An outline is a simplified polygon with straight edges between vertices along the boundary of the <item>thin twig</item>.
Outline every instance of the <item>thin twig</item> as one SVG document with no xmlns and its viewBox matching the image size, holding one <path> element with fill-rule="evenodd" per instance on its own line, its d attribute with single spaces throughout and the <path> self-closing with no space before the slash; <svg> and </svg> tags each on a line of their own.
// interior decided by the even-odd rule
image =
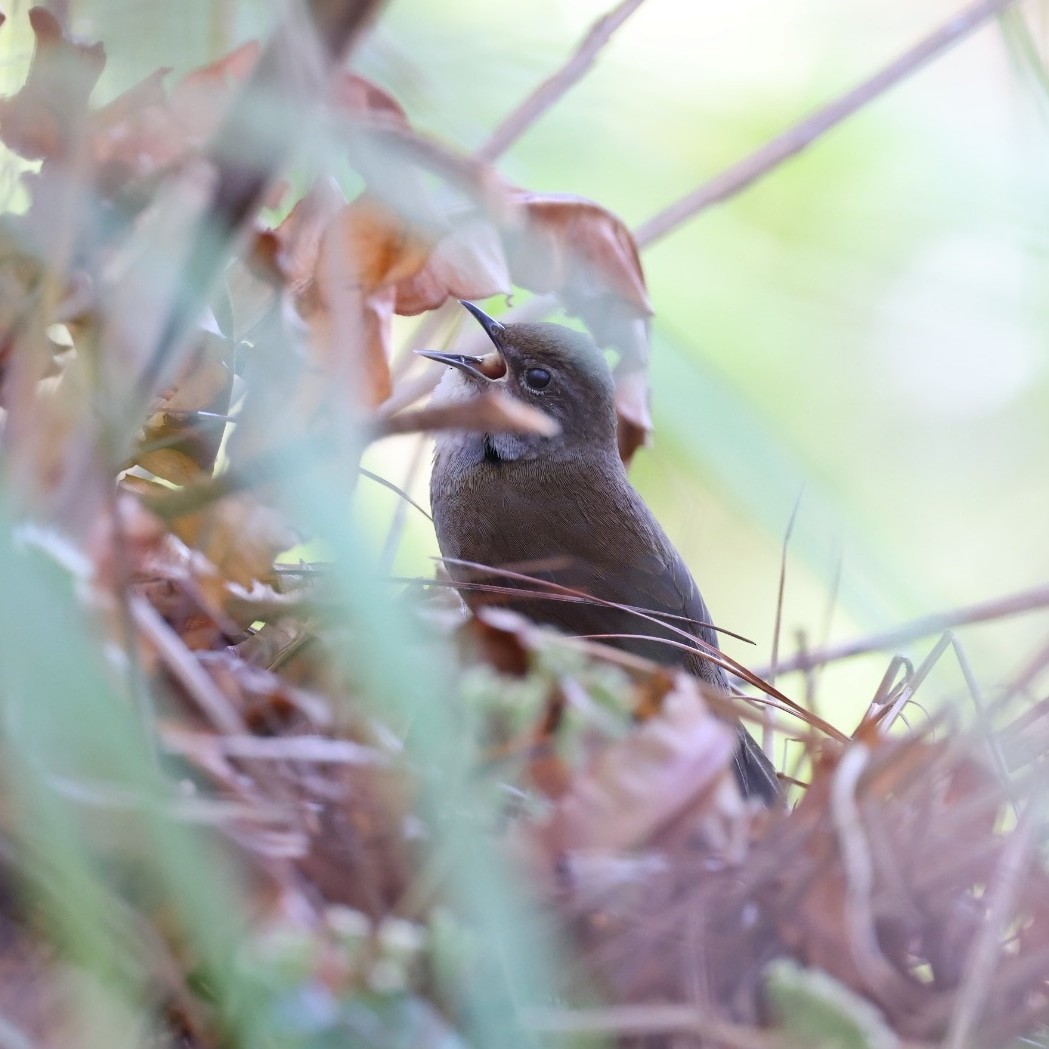
<svg viewBox="0 0 1049 1049">
<path fill-rule="evenodd" d="M 419 409 L 403 411 L 393 416 L 376 420 L 368 437 L 374 440 L 396 435 L 421 431 L 456 430 L 479 432 L 534 433 L 549 436 L 559 432 L 559 426 L 552 418 L 539 410 L 498 393 L 483 393 L 472 401 L 429 406 Z"/>
<path fill-rule="evenodd" d="M 816 727 L 830 737 L 844 743 L 848 739 L 832 725 L 803 708 L 766 681 L 717 648 L 668 621 L 671 617 L 651 614 L 640 608 L 603 599 L 586 592 L 505 568 L 484 565 L 451 557 L 441 558 L 444 564 L 457 566 L 513 581 L 525 583 L 529 587 L 528 596 L 530 600 L 542 599 L 552 594 L 570 595 L 599 606 L 613 608 L 654 624 L 681 637 L 688 652 L 724 669 L 778 702 L 809 725 Z M 663 641 L 663 639 L 646 634 L 639 636 L 652 641 Z M 764 702 L 755 697 L 745 697 L 751 704 Z M 457 581 L 454 585 L 461 589 L 467 584 Z M 673 641 L 665 641 L 666 644 L 675 645 Z M 563 642 L 569 638 L 558 638 Z"/>
<path fill-rule="evenodd" d="M 838 603 L 843 573 L 844 552 L 840 540 L 836 545 L 833 576 L 828 591 L 823 620 L 821 627 L 819 644 L 822 649 L 829 645 L 835 613 Z M 806 689 L 808 689 L 807 706 L 815 710 L 815 705 L 818 701 L 818 687 L 823 668 L 808 665 L 805 672 Z M 799 645 L 799 656 L 803 654 Z"/>
<path fill-rule="evenodd" d="M 667 207 L 641 225 L 634 233 L 639 248 L 653 243 L 702 211 L 735 195 L 811 144 L 850 116 L 966 37 L 1017 0 L 980 0 L 961 11 L 871 77 L 780 134 L 743 159 Z"/>
<path fill-rule="evenodd" d="M 515 110 L 510 113 L 477 152 L 478 159 L 491 162 L 504 153 L 514 141 L 583 77 L 614 33 L 640 5 L 644 0 L 624 0 L 596 21 L 571 57 L 562 68 L 536 88 Z"/>
<path fill-rule="evenodd" d="M 999 709 L 1004 707 L 1016 696 L 1025 693 L 1049 664 L 1049 644 L 1046 644 L 1026 663 L 1019 673 L 996 700 L 994 706 Z"/>
<path fill-rule="evenodd" d="M 766 676 L 768 681 L 774 685 L 778 668 L 779 656 L 779 648 L 785 590 L 788 551 L 791 538 L 804 493 L 803 489 L 799 493 L 789 518 L 782 545 L 780 571 L 772 641 L 772 647 L 769 672 Z"/>
<path fill-rule="evenodd" d="M 981 0 L 962 11 L 873 76 L 766 143 L 750 155 L 650 218 L 634 230 L 634 239 L 639 249 L 645 248 L 713 204 L 729 199 L 797 153 L 893 86 L 973 32 L 991 18 L 1008 8 L 1015 0 Z M 500 319 L 505 323 L 541 320 L 558 309 L 560 298 L 553 294 L 543 294 L 509 310 Z M 498 136 L 520 110 L 510 116 L 482 149 L 482 155 L 491 150 Z M 477 332 L 468 337 L 467 344 L 487 345 L 483 333 Z M 427 391 L 421 390 L 413 395 L 413 400 Z"/>
<path fill-rule="evenodd" d="M 269 761 L 290 761 L 329 765 L 383 766 L 389 763 L 389 757 L 374 748 L 348 740 L 327 738 L 318 736 L 260 737 L 246 735 L 219 735 L 167 728 L 163 733 L 163 744 L 169 752 L 190 756 L 208 753 L 234 758 Z"/>
<path fill-rule="evenodd" d="M 918 690 L 946 652 L 953 640 L 953 634 L 949 631 L 945 631 L 916 670 L 901 688 L 893 700 L 877 717 L 879 728 L 883 734 L 887 732 L 906 706 L 911 703 Z"/>
<path fill-rule="evenodd" d="M 992 761 L 999 775 L 1003 788 L 1010 794 L 1010 801 L 1018 820 L 1020 816 L 1007 762 L 1002 749 L 1000 737 L 991 720 L 983 694 L 963 646 L 957 638 L 952 635 L 952 647 L 968 691 L 974 705 L 981 730 L 981 735 L 985 738 Z"/>
<path fill-rule="evenodd" d="M 409 496 L 406 491 L 392 482 L 373 472 L 362 467 L 358 467 L 358 472 L 363 476 L 397 494 L 406 504 L 410 505 L 432 522 L 432 515 L 423 507 Z"/>
<path fill-rule="evenodd" d="M 821 648 L 784 662 L 777 670 L 781 674 L 804 670 L 864 654 L 893 648 L 951 628 L 999 620 L 1049 607 L 1049 585 L 1043 585 L 1032 589 L 916 619 L 888 631 L 847 642 Z M 764 676 L 766 669 L 757 671 Z"/>
<path fill-rule="evenodd" d="M 185 689 L 218 730 L 231 735 L 247 735 L 248 731 L 239 713 L 178 635 L 163 619 L 153 606 L 139 595 L 130 595 L 130 608 L 135 622 L 141 632 L 157 650 L 162 661 L 172 675 Z"/>
</svg>

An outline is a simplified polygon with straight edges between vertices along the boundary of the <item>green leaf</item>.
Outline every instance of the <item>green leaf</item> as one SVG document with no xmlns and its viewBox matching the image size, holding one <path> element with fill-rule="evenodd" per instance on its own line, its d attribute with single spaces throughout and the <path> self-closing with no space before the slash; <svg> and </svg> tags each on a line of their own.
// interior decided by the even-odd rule
<svg viewBox="0 0 1049 1049">
<path fill-rule="evenodd" d="M 821 970 L 802 968 L 787 959 L 771 963 L 766 972 L 766 990 L 777 1014 L 780 1026 L 790 1043 L 806 1049 L 894 1049 L 899 1039 L 888 1026 L 881 1012 L 870 1002 L 846 987 Z"/>
</svg>

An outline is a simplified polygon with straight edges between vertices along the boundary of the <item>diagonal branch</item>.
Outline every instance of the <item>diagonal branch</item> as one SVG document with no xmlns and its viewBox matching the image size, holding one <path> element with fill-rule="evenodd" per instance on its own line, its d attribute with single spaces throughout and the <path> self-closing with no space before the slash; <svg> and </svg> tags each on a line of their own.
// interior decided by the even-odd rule
<svg viewBox="0 0 1049 1049">
<path fill-rule="evenodd" d="M 803 653 L 780 664 L 778 668 L 779 674 L 811 669 L 828 663 L 841 661 L 863 654 L 895 648 L 902 644 L 957 627 L 999 620 L 1049 607 L 1049 584 L 1025 591 L 913 620 L 889 631 Z M 766 667 L 758 672 L 763 676 L 769 672 Z"/>
<path fill-rule="evenodd" d="M 540 85 L 513 111 L 503 121 L 477 153 L 477 159 L 490 162 L 502 155 L 516 139 L 583 77 L 614 33 L 640 5 L 644 0 L 624 0 L 595 22 L 575 52 L 564 66 Z"/>
<path fill-rule="evenodd" d="M 639 248 L 648 246 L 707 208 L 734 196 L 821 137 L 849 117 L 1008 8 L 1016 0 L 979 0 L 957 14 L 871 77 L 774 138 L 751 154 L 668 206 L 641 225 L 634 233 Z"/>
</svg>

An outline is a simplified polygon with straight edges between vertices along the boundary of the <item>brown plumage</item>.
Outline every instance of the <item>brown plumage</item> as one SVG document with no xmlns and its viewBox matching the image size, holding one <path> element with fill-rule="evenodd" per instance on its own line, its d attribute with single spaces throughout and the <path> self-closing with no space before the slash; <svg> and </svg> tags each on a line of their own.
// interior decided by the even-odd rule
<svg viewBox="0 0 1049 1049">
<path fill-rule="evenodd" d="M 444 432 L 436 439 L 430 498 L 439 546 L 444 557 L 508 569 L 643 611 L 648 618 L 601 604 L 571 603 L 530 596 L 525 584 L 497 576 L 484 576 L 450 562 L 448 567 L 455 581 L 518 587 L 519 593 L 494 595 L 464 588 L 463 596 L 472 607 L 495 602 L 576 636 L 633 635 L 608 638 L 607 643 L 663 664 L 676 664 L 715 687 L 729 689 L 723 671 L 714 663 L 680 647 L 689 644 L 681 629 L 717 648 L 708 610 L 687 567 L 628 478 L 617 451 L 613 377 L 603 354 L 587 335 L 553 324 L 500 325 L 470 303 L 464 303 L 489 333 L 497 352 L 481 359 L 433 352 L 424 355 L 452 366 L 435 392 L 435 402 L 471 399 L 490 383 L 555 418 L 562 430 L 554 436 Z M 779 797 L 778 781 L 768 759 L 741 725 L 735 769 L 742 791 L 772 801 Z"/>
</svg>

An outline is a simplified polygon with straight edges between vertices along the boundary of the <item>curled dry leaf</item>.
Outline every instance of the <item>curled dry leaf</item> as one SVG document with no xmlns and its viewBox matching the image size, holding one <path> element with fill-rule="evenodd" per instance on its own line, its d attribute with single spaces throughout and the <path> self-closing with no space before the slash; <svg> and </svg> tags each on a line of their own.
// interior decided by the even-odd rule
<svg viewBox="0 0 1049 1049">
<path fill-rule="evenodd" d="M 211 64 L 188 73 L 168 94 L 163 86 L 168 70 L 158 70 L 91 115 L 87 128 L 87 139 L 92 164 L 91 179 L 102 192 L 110 196 L 119 194 L 125 206 L 145 204 L 151 193 L 150 180 L 195 155 L 218 127 L 237 89 L 253 68 L 261 49 L 252 41 Z"/>
<path fill-rule="evenodd" d="M 17 95 L 0 99 L 0 138 L 10 149 L 28 159 L 55 159 L 68 157 L 83 130 L 90 95 L 105 65 L 105 52 L 101 43 L 89 44 L 72 40 L 63 31 L 56 17 L 44 7 L 33 7 L 28 14 L 35 38 L 35 48 L 27 79 Z"/>
<path fill-rule="evenodd" d="M 602 341 L 612 341 L 611 333 L 603 331 L 605 320 L 596 311 L 610 299 L 628 305 L 635 316 L 650 316 L 651 310 L 639 256 L 632 235 L 623 222 L 606 209 L 588 199 L 565 195 L 538 194 L 522 190 L 515 197 L 524 214 L 519 235 L 510 241 L 511 269 L 516 280 L 534 291 L 560 293 L 571 312 L 579 314 L 595 331 L 604 334 Z"/>
<path fill-rule="evenodd" d="M 183 485 L 193 480 L 202 472 L 208 473 L 212 471 L 224 431 L 233 382 L 233 372 L 226 360 L 229 348 L 226 339 L 212 332 L 203 332 L 197 350 L 185 361 L 180 374 L 165 392 L 158 408 L 147 423 L 136 459 L 139 464 L 156 475 L 173 483 Z"/>
<path fill-rule="evenodd" d="M 374 407 L 388 398 L 391 387 L 389 368 L 390 331 L 397 281 L 416 273 L 424 264 L 429 246 L 407 223 L 366 193 L 340 210 L 321 235 L 313 284 L 299 299 L 300 312 L 308 325 L 316 361 L 325 380 L 361 404 Z"/>
<path fill-rule="evenodd" d="M 174 533 L 189 545 L 203 553 L 225 580 L 250 588 L 253 582 L 270 576 L 275 556 L 298 543 L 299 537 L 276 511 L 257 502 L 247 493 L 235 493 L 219 500 L 200 512 L 176 519 L 172 526 Z"/>
<path fill-rule="evenodd" d="M 515 196 L 523 214 L 518 227 L 507 234 L 511 274 L 516 282 L 537 292 L 557 292 L 569 313 L 580 316 L 600 346 L 613 346 L 621 352 L 617 374 L 620 454 L 626 462 L 651 432 L 646 374 L 648 357 L 648 318 L 652 313 L 637 247 L 627 226 L 613 214 L 593 201 L 569 196 L 534 194 L 520 189 Z"/>
<path fill-rule="evenodd" d="M 509 293 L 512 285 L 501 241 L 493 225 L 481 216 L 471 215 L 459 218 L 451 216 L 449 231 L 437 240 L 420 271 L 398 283 L 395 310 L 399 315 L 413 315 L 439 307 L 449 297 L 472 300 L 486 298 L 499 293 Z"/>
<path fill-rule="evenodd" d="M 191 71 L 171 90 L 170 111 L 191 145 L 200 146 L 213 135 L 220 125 L 236 91 L 253 70 L 261 53 L 261 47 L 257 41 L 250 41 L 210 64 Z"/>
<path fill-rule="evenodd" d="M 413 314 L 439 306 L 447 297 L 483 297 L 509 288 L 510 281 L 500 243 L 492 225 L 477 215 L 450 223 L 447 233 L 433 237 L 443 223 L 435 217 L 432 227 L 424 230 L 367 192 L 333 214 L 320 208 L 296 217 L 286 233 L 277 232 L 298 250 L 288 257 L 289 279 L 299 290 L 298 309 L 310 328 L 313 345 L 327 375 L 352 372 L 346 348 L 356 346 L 366 403 L 374 406 L 388 398 L 390 392 L 389 357 L 392 313 Z M 306 280 L 312 257 L 316 259 L 312 283 Z"/>
<path fill-rule="evenodd" d="M 733 729 L 710 712 L 692 679 L 682 674 L 677 676 L 675 689 L 664 699 L 662 711 L 621 741 L 604 748 L 590 769 L 578 776 L 567 795 L 558 803 L 550 817 L 530 830 L 537 845 L 554 862 L 563 853 L 575 850 L 631 849 L 646 842 L 706 792 L 713 792 L 728 771 L 738 740 Z"/>
<path fill-rule="evenodd" d="M 322 238 L 328 228 L 347 205 L 346 198 L 338 184 L 331 178 L 323 178 L 316 181 L 307 194 L 296 203 L 286 217 L 273 232 L 279 247 L 277 263 L 288 290 L 295 294 L 300 293 L 315 276 Z"/>
<path fill-rule="evenodd" d="M 316 277 L 322 297 L 329 299 L 342 289 L 358 289 L 371 293 L 382 287 L 395 284 L 417 273 L 425 263 L 429 250 L 429 242 L 410 223 L 372 195 L 365 193 L 340 210 L 326 230 L 320 244 Z"/>
<path fill-rule="evenodd" d="M 635 451 L 644 445 L 653 427 L 649 406 L 649 392 L 647 375 L 643 364 L 631 368 L 622 363 L 616 370 L 617 440 L 620 456 L 624 462 L 629 462 Z"/>
<path fill-rule="evenodd" d="M 366 117 L 373 121 L 403 128 L 408 126 L 407 114 L 394 97 L 374 83 L 352 72 L 342 71 L 332 80 L 329 97 L 329 105 L 337 111 L 357 118 Z"/>
<path fill-rule="evenodd" d="M 185 135 L 176 124 L 169 108 L 164 82 L 168 70 L 161 69 L 146 78 L 91 115 L 87 136 L 96 184 L 103 193 L 113 196 L 131 182 L 143 182 L 181 159 L 186 151 Z"/>
<path fill-rule="evenodd" d="M 282 289 L 288 291 L 301 316 L 316 308 L 316 295 L 313 285 L 321 240 L 327 228 L 348 202 L 338 184 L 332 178 L 321 178 L 316 181 L 307 194 L 298 200 L 276 228 L 258 230 L 240 259 L 235 260 L 226 273 L 226 285 L 232 317 L 232 334 L 235 340 L 253 339 L 259 326 L 274 309 L 276 297 Z"/>
</svg>

